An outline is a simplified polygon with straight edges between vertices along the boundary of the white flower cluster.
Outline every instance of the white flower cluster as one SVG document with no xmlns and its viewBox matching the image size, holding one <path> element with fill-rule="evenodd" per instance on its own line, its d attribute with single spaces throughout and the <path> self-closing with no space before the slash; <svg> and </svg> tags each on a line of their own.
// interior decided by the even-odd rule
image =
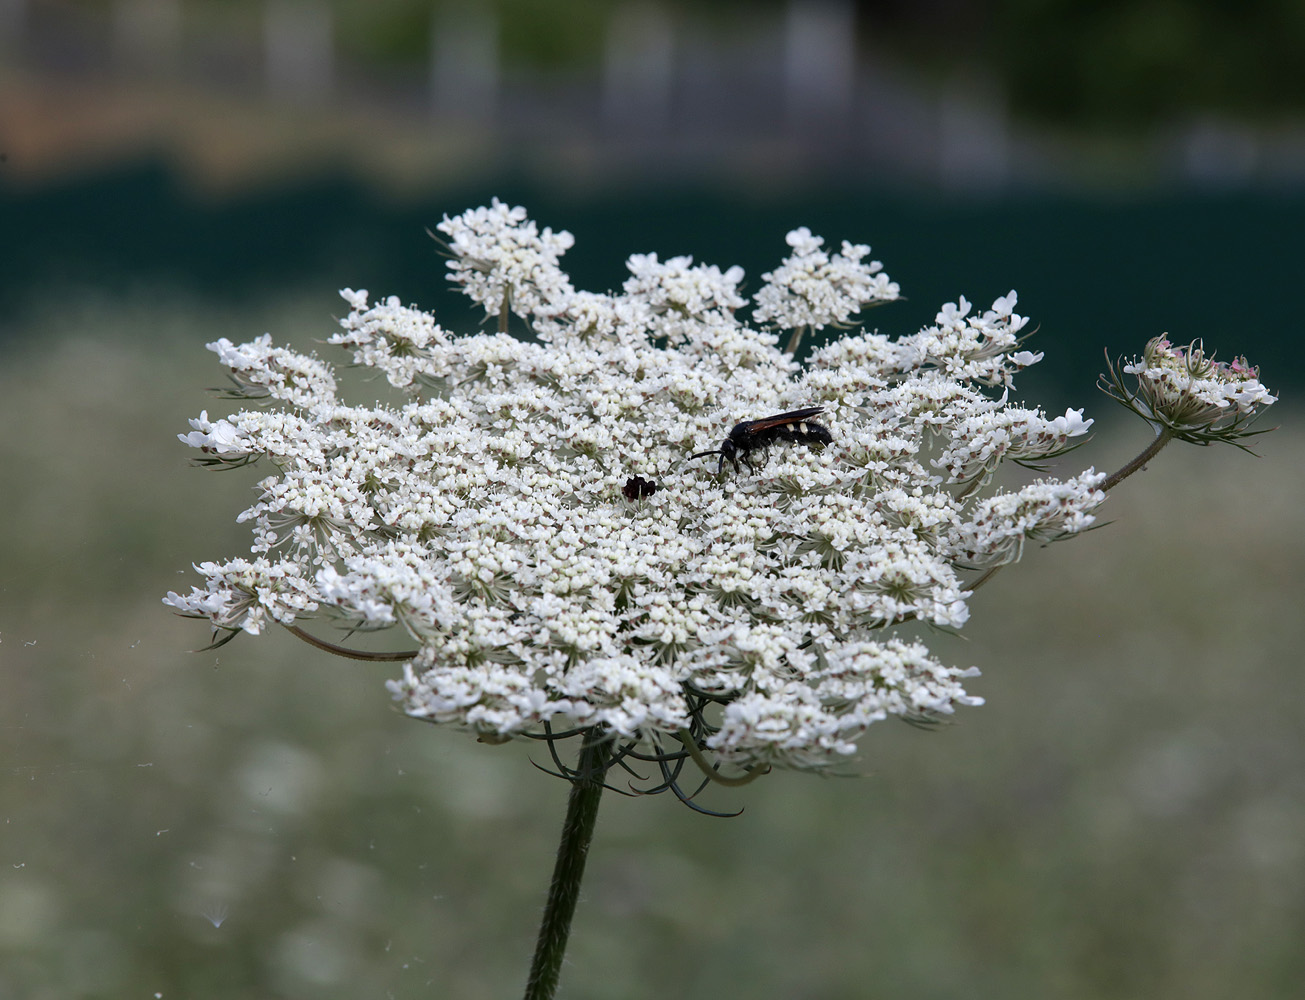
<svg viewBox="0 0 1305 1000">
<path fill-rule="evenodd" d="M 575 242 L 569 232 L 553 233 L 549 227 L 540 232 L 523 207 L 509 207 L 495 199 L 491 206 L 472 210 L 455 220 L 445 219 L 438 229 L 449 236 L 449 280 L 461 285 L 465 294 L 484 307 L 489 314 L 496 315 L 504 305 L 526 316 L 548 302 L 565 298 L 570 291 L 569 281 L 558 265 L 559 259 Z"/>
<path fill-rule="evenodd" d="M 770 324 L 781 329 L 810 328 L 817 331 L 827 325 L 842 326 L 867 305 L 897 300 L 900 286 L 891 282 L 878 261 L 863 262 L 871 247 L 843 242 L 840 252 L 832 256 L 823 249 L 824 240 L 802 227 L 787 234 L 787 242 L 794 252 L 775 270 L 763 275 L 764 285 L 755 297 L 754 322 Z"/>
<path fill-rule="evenodd" d="M 359 408 L 339 401 L 329 365 L 266 344 L 210 344 L 250 394 L 273 401 L 211 422 L 204 413 L 181 438 L 213 465 L 262 459 L 274 467 L 244 517 L 254 528 L 253 558 L 200 565 L 206 584 L 166 602 L 221 629 L 251 631 L 328 612 L 358 627 L 401 626 L 419 647 L 392 690 L 409 714 L 501 739 L 555 725 L 601 726 L 634 741 L 673 737 L 710 708 L 706 745 L 725 761 L 813 768 L 847 758 L 865 727 L 890 715 L 928 717 L 980 702 L 961 683 L 978 671 L 943 666 L 922 645 L 881 630 L 907 621 L 958 629 L 968 617 L 965 571 L 1016 560 L 1025 540 L 1049 541 L 1087 528 L 1102 497 L 1095 472 L 981 497 L 980 490 L 1004 458 L 1032 464 L 1060 452 L 1090 425 L 1077 410 L 1055 419 L 1006 403 L 1014 374 L 1040 357 L 1017 349 L 1022 326 L 1013 292 L 976 317 L 964 301 L 941 311 L 934 326 L 898 340 L 861 332 L 816 350 L 803 367 L 776 348 L 776 337 L 738 319 L 740 271 L 694 266 L 688 258 L 631 257 L 631 278 L 617 295 L 576 292 L 556 262 L 572 237 L 544 230 L 497 202 L 445 222 L 453 280 L 495 316 L 506 306 L 529 323 L 533 341 L 500 334 L 454 336 L 424 312 L 346 289 L 350 312 L 332 341 L 399 390 L 395 402 Z M 801 230 L 788 237 L 796 253 L 761 291 L 753 318 L 818 325 L 844 320 L 855 304 L 896 296 L 896 287 L 852 245 L 795 279 L 796 262 L 817 257 L 820 241 Z M 772 440 L 740 474 L 690 455 L 719 446 L 736 422 L 814 406 L 832 442 Z"/>
<path fill-rule="evenodd" d="M 1177 348 L 1165 337 L 1157 337 L 1148 343 L 1142 358 L 1122 367 L 1123 372 L 1137 377 L 1137 390 L 1129 395 L 1135 406 L 1143 416 L 1180 434 L 1190 429 L 1206 435 L 1225 426 L 1239 424 L 1277 400 L 1258 380 L 1258 371 L 1242 357 L 1226 364 L 1205 353 L 1199 342 Z"/>
</svg>

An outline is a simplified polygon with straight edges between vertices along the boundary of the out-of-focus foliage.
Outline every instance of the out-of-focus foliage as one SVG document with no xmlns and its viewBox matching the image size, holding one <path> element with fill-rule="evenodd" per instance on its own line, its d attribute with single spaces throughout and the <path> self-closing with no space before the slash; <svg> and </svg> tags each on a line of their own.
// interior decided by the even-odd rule
<svg viewBox="0 0 1305 1000">
<path fill-rule="evenodd" d="M 470 0 L 447 0 L 433 3 L 428 0 L 399 0 L 384 4 L 345 2 L 332 5 L 339 11 L 343 51 L 379 63 L 406 63 L 422 65 L 429 56 L 432 25 L 442 20 L 455 21 L 460 17 L 490 12 L 497 24 L 502 60 L 506 68 L 571 69 L 592 67 L 600 62 L 605 27 L 614 6 L 613 0 L 565 0 L 559 3 L 540 3 L 535 0 L 496 0 L 492 4 Z"/>
<path fill-rule="evenodd" d="M 1305 50 L 1305 5 L 1293 0 L 1209 0 L 1197 3 L 1164 0 L 857 0 L 858 26 L 864 45 L 901 65 L 927 68 L 943 79 L 960 72 L 998 81 L 1015 113 L 1066 126 L 1105 129 L 1146 127 L 1193 115 L 1219 114 L 1257 121 L 1305 113 L 1305 81 L 1300 72 L 1301 53 Z"/>
<path fill-rule="evenodd" d="M 1305 49 L 1305 6 L 1295 0 L 1216 0 L 1192 4 L 1176 0 L 995 0 L 982 52 L 989 69 L 1005 80 L 1015 110 L 1072 125 L 1145 126 L 1190 113 L 1220 114 L 1254 121 L 1305 112 L 1305 80 L 1301 73 L 1301 54 Z"/>
</svg>

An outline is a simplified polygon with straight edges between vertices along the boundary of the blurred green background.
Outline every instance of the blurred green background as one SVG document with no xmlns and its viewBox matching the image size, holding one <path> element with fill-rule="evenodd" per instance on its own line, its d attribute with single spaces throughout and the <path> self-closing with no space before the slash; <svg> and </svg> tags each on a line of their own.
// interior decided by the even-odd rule
<svg viewBox="0 0 1305 1000">
<path fill-rule="evenodd" d="M 972 689 L 989 700 L 933 733 L 884 723 L 864 739 L 855 779 L 779 774 L 707 801 L 741 817 L 704 819 L 666 798 L 606 798 L 561 990 L 572 998 L 1155 998 L 1296 997 L 1305 971 L 1305 754 L 1300 491 L 1305 445 L 1293 401 L 1305 193 L 1289 153 L 1302 93 L 1278 81 L 1279 51 L 1301 30 L 1294 6 L 1131 4 L 951 4 L 929 22 L 907 4 L 805 5 L 854 17 L 860 59 L 893 70 L 924 101 L 959 70 L 998 93 L 1017 140 L 1001 178 L 909 169 L 846 141 L 841 165 L 803 159 L 819 136 L 765 123 L 698 156 L 676 128 L 687 107 L 672 104 L 665 142 L 675 159 L 639 163 L 651 146 L 583 124 L 587 97 L 563 100 L 529 133 L 511 108 L 525 94 L 598 92 L 616 4 L 499 5 L 502 112 L 489 126 L 412 112 L 405 80 L 423 88 L 426 20 L 450 5 L 334 3 L 334 90 L 318 103 L 274 99 L 233 70 L 229 86 L 141 57 L 151 3 L 11 3 L 0 18 L 0 295 L 0 503 L 0 734 L 0 998 L 505 997 L 521 993 L 567 790 L 531 766 L 540 748 L 488 747 L 399 716 L 382 687 L 393 668 L 337 661 L 277 632 L 200 654 L 205 628 L 169 614 L 159 599 L 196 581 L 190 563 L 243 553 L 250 539 L 236 520 L 259 473 L 198 471 L 175 436 L 199 410 L 226 412 L 208 340 L 263 334 L 307 348 L 331 334 L 345 284 L 433 307 L 446 324 L 470 329 L 475 320 L 448 292 L 425 226 L 497 194 L 578 237 L 566 263 L 582 287 L 615 287 L 627 253 L 651 251 L 746 267 L 751 285 L 782 257 L 789 227 L 870 244 L 909 298 L 870 317 L 883 332 L 910 333 L 960 293 L 982 305 L 1015 286 L 1047 358 L 1020 388 L 1052 409 L 1086 405 L 1098 434 L 1069 467 L 1117 468 L 1149 439 L 1092 387 L 1105 351 L 1133 354 L 1160 331 L 1250 358 L 1286 400 L 1256 459 L 1233 449 L 1172 448 L 1110 498 L 1103 530 L 1028 557 L 975 595 L 966 639 L 929 638 L 943 659 L 982 667 Z M 199 53 L 198 23 L 237 69 L 283 5 L 185 4 L 181 35 Z M 702 24 L 665 4 L 681 52 L 754 31 L 804 5 L 722 5 Z M 1212 178 L 1163 153 L 1182 122 L 1219 120 L 1214 139 L 1253 166 Z M 1031 136 L 1045 155 L 1019 159 Z"/>
</svg>

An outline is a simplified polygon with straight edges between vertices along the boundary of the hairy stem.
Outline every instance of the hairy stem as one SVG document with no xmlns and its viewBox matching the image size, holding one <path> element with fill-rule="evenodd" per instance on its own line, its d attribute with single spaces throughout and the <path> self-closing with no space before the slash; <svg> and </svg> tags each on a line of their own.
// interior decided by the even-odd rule
<svg viewBox="0 0 1305 1000">
<path fill-rule="evenodd" d="M 1158 432 L 1154 441 L 1135 458 L 1107 478 L 1101 486 L 1102 490 L 1108 492 L 1126 478 L 1144 467 L 1173 437 L 1172 433 L 1166 428 L 1162 428 Z"/>
<path fill-rule="evenodd" d="M 581 885 L 588 852 L 595 828 L 599 803 L 604 786 L 606 766 L 611 753 L 611 744 L 597 728 L 585 732 L 571 789 L 554 871 L 525 994 L 525 1000 L 552 1000 L 555 993 Z"/>
<path fill-rule="evenodd" d="M 969 590 L 973 592 L 990 580 L 999 570 L 1003 568 L 1001 564 L 990 568 L 986 571 L 969 585 Z"/>
</svg>

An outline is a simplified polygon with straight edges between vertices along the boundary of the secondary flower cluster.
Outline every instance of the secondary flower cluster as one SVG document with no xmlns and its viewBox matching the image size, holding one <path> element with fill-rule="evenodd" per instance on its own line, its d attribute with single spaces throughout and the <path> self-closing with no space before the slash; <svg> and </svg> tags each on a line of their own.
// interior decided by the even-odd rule
<svg viewBox="0 0 1305 1000">
<path fill-rule="evenodd" d="M 788 330 L 821 329 L 827 325 L 845 326 L 865 306 L 899 299 L 899 286 L 888 278 L 878 261 L 862 264 L 871 247 L 843 242 L 840 252 L 832 257 L 821 249 L 825 240 L 812 234 L 808 228 L 801 227 L 787 234 L 786 241 L 795 252 L 773 271 L 763 275 L 764 285 L 757 295 L 753 321 Z"/>
<path fill-rule="evenodd" d="M 1259 371 L 1240 356 L 1228 364 L 1206 354 L 1199 340 L 1185 347 L 1174 346 L 1165 336 L 1153 338 L 1145 347 L 1142 358 L 1121 366 L 1111 365 L 1103 386 L 1107 392 L 1137 414 L 1178 439 L 1204 445 L 1219 441 L 1232 442 L 1259 432 L 1246 430 L 1250 422 L 1277 399 L 1258 380 Z M 1130 389 L 1124 385 L 1124 373 L 1135 377 L 1135 386 Z"/>
<path fill-rule="evenodd" d="M 966 572 L 1017 560 L 1024 540 L 1053 541 L 1087 528 L 1102 497 L 1096 472 L 993 492 L 991 474 L 1004 459 L 1033 465 L 1068 449 L 1090 424 L 1077 409 L 1057 418 L 1008 402 L 1014 376 L 1041 356 L 1021 350 L 1014 292 L 976 314 L 962 298 L 917 334 L 896 339 L 864 331 L 818 348 L 800 366 L 760 324 L 845 325 L 856 310 L 898 294 L 864 247 L 847 244 L 832 258 L 805 229 L 788 235 L 793 251 L 755 295 L 752 325 L 740 318 L 742 272 L 636 255 L 622 291 L 600 294 L 574 290 L 557 262 L 573 238 L 537 228 L 524 211 L 497 203 L 442 222 L 452 279 L 493 317 L 519 316 L 534 337 L 452 334 L 426 312 L 345 289 L 350 311 L 331 341 L 393 386 L 393 400 L 360 407 L 341 400 L 331 365 L 269 342 L 211 344 L 251 405 L 219 420 L 202 415 L 182 439 L 216 467 L 260 461 L 272 467 L 243 518 L 254 527 L 252 557 L 200 565 L 205 584 L 166 602 L 221 629 L 257 633 L 267 624 L 330 614 L 352 627 L 401 626 L 418 648 L 390 689 L 408 713 L 498 740 L 552 726 L 597 726 L 652 745 L 690 729 L 720 760 L 814 768 L 847 758 L 865 727 L 890 715 L 928 717 L 981 701 L 962 686 L 976 671 L 943 665 L 920 643 L 883 630 L 906 621 L 957 629 L 968 619 Z M 779 442 L 739 474 L 692 455 L 717 446 L 736 422 L 813 406 L 832 443 Z"/>
</svg>

